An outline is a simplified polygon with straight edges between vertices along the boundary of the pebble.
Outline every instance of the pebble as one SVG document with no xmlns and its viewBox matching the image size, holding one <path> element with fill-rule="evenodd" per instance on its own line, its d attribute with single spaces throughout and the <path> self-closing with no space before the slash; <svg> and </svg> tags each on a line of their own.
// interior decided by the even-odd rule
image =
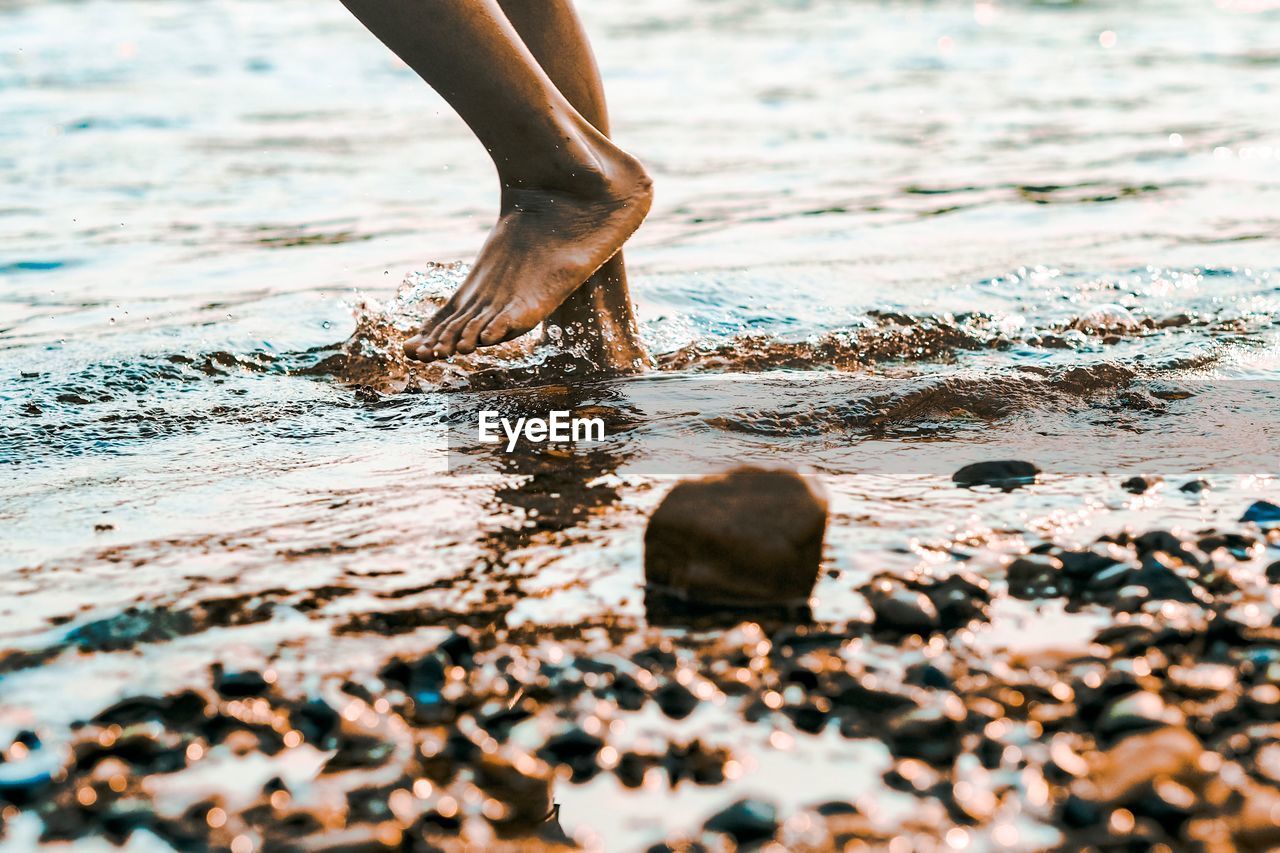
<svg viewBox="0 0 1280 853">
<path fill-rule="evenodd" d="M 1143 475 L 1130 477 L 1121 483 L 1121 488 L 1133 494 L 1144 494 L 1163 482 L 1163 478 Z"/>
<path fill-rule="evenodd" d="M 226 697 L 239 698 L 263 695 L 269 688 L 269 684 L 261 673 L 254 671 L 226 672 L 216 664 L 213 670 L 214 676 L 214 688 L 221 695 Z"/>
<path fill-rule="evenodd" d="M 1266 501 L 1257 501 L 1248 508 L 1240 519 L 1243 522 L 1253 522 L 1261 526 L 1267 526 L 1280 524 L 1280 506 Z"/>
<path fill-rule="evenodd" d="M 1006 572 L 1009 594 L 1019 598 L 1039 598 L 1063 594 L 1065 590 L 1062 560 L 1051 556 L 1038 555 L 1017 558 L 1008 565 Z"/>
<path fill-rule="evenodd" d="M 757 844 L 773 838 L 779 826 L 776 806 L 766 801 L 751 799 L 742 799 L 710 817 L 704 824 L 704 830 L 730 836 L 737 845 Z"/>
<path fill-rule="evenodd" d="M 1030 462 L 1015 460 L 1001 460 L 974 463 L 964 466 L 953 474 L 952 479 L 958 486 L 965 488 L 981 485 L 993 486 L 1007 492 L 1034 483 L 1041 472 L 1037 466 Z"/>
<path fill-rule="evenodd" d="M 537 753 L 538 757 L 551 764 L 567 765 L 572 771 L 572 781 L 577 784 L 586 781 L 593 777 L 599 770 L 597 757 L 604 744 L 602 739 L 575 726 L 549 739 Z"/>
<path fill-rule="evenodd" d="M 864 590 L 874 614 L 875 630 L 903 634 L 917 634 L 928 635 L 942 626 L 937 609 L 928 596 L 894 582 L 882 580 L 874 583 Z"/>
<path fill-rule="evenodd" d="M 728 606 L 806 604 L 818 574 L 827 517 L 827 499 L 817 484 L 795 471 L 742 467 L 720 475 L 676 484 L 651 516 L 645 535 L 645 573 L 649 586 L 682 598 Z"/>
<path fill-rule="evenodd" d="M 963 711 L 937 706 L 931 706 L 908 711 L 891 722 L 889 732 L 890 749 L 895 755 L 916 758 L 936 764 L 949 765 L 959 753 L 963 731 L 958 717 L 962 718 Z"/>
<path fill-rule="evenodd" d="M 948 631 L 968 625 L 974 619 L 987 619 L 987 607 L 991 599 L 988 581 L 972 573 L 961 571 L 942 579 L 925 579 L 915 585 L 916 590 L 924 593 L 937 611 L 941 628 Z"/>
<path fill-rule="evenodd" d="M 700 702 L 688 688 L 676 681 L 669 680 L 653 693 L 653 698 L 664 713 L 669 717 L 677 720 L 687 718 L 697 707 Z"/>
</svg>

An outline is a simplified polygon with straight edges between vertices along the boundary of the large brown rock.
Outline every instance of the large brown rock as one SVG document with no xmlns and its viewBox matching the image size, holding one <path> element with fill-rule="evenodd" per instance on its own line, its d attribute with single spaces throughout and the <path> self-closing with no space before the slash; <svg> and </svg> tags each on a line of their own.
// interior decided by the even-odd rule
<svg viewBox="0 0 1280 853">
<path fill-rule="evenodd" d="M 808 599 L 818 574 L 827 516 L 827 499 L 818 485 L 797 473 L 787 470 L 741 467 L 720 475 L 678 483 L 652 515 L 645 536 L 645 570 L 650 588 L 688 600 L 710 604 L 745 607 L 802 604 Z"/>
</svg>

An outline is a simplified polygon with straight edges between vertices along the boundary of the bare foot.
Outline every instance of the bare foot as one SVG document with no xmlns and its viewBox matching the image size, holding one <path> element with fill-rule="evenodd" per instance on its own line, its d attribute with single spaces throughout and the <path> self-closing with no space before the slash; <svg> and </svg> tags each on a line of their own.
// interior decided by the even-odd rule
<svg viewBox="0 0 1280 853">
<path fill-rule="evenodd" d="M 439 359 L 508 341 L 534 328 L 619 250 L 648 212 L 652 197 L 651 181 L 638 161 L 606 142 L 590 151 L 594 161 L 555 187 L 504 187 L 500 217 L 476 259 L 470 274 L 445 305 L 404 345 L 407 356 L 423 361 Z"/>
</svg>

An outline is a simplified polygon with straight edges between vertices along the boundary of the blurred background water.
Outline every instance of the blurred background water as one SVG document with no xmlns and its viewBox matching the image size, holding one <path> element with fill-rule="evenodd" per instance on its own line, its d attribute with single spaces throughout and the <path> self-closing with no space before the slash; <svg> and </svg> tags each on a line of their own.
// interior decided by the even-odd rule
<svg viewBox="0 0 1280 853">
<path fill-rule="evenodd" d="M 425 279 L 450 281 L 485 237 L 498 191 L 484 152 L 445 104 L 333 2 L 242 0 L 1 2 L 0 16 L 0 647 L 59 650 L 76 628 L 138 605 L 186 606 L 217 595 L 295 597 L 327 584 L 351 592 L 293 615 L 112 655 L 68 652 L 0 678 L 9 726 L 70 722 L 130 688 L 168 689 L 225 655 L 265 656 L 292 642 L 287 668 L 313 677 L 358 668 L 392 648 L 421 646 L 422 631 L 394 638 L 330 633 L 343 619 L 388 608 L 465 607 L 513 588 L 506 620 L 572 623 L 607 611 L 640 616 L 642 518 L 684 463 L 667 458 L 658 477 L 643 448 L 537 469 L 449 472 L 444 440 L 449 380 L 502 367 L 502 357 L 417 371 L 395 356 L 395 340 L 421 305 Z M 955 490 L 944 475 L 904 467 L 867 472 L 866 454 L 911 454 L 945 441 L 949 452 L 983 458 L 1016 426 L 1098 427 L 1101 411 L 1147 433 L 1221 414 L 1268 424 L 1277 359 L 1280 156 L 1280 6 L 1246 0 L 1134 2 L 856 2 L 852 0 L 586 0 L 580 5 L 603 69 L 617 140 L 651 167 L 658 202 L 626 252 L 655 374 L 582 393 L 597 404 L 663 394 L 653 385 L 712 374 L 832 373 L 893 381 L 892 391 L 929 404 L 889 406 L 889 427 L 845 414 L 816 420 L 827 450 L 803 455 L 774 430 L 774 458 L 817 466 L 831 489 L 835 514 L 817 612 L 846 619 L 865 606 L 851 588 L 878 568 L 916 566 L 965 541 L 993 563 L 1041 538 L 1084 539 L 1129 523 L 1200 526 L 1234 520 L 1249 499 L 1276 495 L 1274 457 L 1236 448 L 1175 463 L 1148 440 L 1109 467 L 1050 476 L 1039 488 L 1000 496 Z M 683 415 L 649 421 L 666 448 L 683 445 L 732 460 L 777 418 L 753 398 L 737 410 L 706 383 L 683 387 Z M 1189 379 L 1262 388 L 1237 412 L 1202 400 L 1186 411 L 1130 409 L 1110 395 L 1140 381 Z M 591 830 L 638 841 L 661 831 L 653 802 L 641 799 L 638 822 Z M 1163 474 L 1172 486 L 1138 498 L 1118 489 L 1119 474 Z M 1016 612 L 981 643 L 1005 643 L 1038 616 Z M 1177 476 L 1210 476 L 1218 487 L 1201 497 L 1176 493 Z M 598 785 L 565 823 L 588 828 Z M 850 412 L 871 393 L 850 391 Z"/>
</svg>

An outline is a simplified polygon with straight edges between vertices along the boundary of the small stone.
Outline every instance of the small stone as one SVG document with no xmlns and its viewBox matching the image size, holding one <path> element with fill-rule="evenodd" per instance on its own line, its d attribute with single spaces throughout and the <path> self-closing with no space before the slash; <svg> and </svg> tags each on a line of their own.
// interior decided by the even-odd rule
<svg viewBox="0 0 1280 853">
<path fill-rule="evenodd" d="M 1187 482 L 1180 486 L 1179 490 L 1184 493 L 1193 494 L 1198 494 L 1211 488 L 1211 484 L 1206 479 L 1196 479 Z"/>
<path fill-rule="evenodd" d="M 925 595 L 888 580 L 880 580 L 863 589 L 873 610 L 876 629 L 902 634 L 915 634 L 928 635 L 940 627 L 940 618 L 934 603 Z"/>
<path fill-rule="evenodd" d="M 819 815 L 825 817 L 830 817 L 859 814 L 857 806 L 847 801 L 834 800 L 821 803 L 814 807 L 814 812 Z"/>
<path fill-rule="evenodd" d="M 632 751 L 628 751 L 622 755 L 614 771 L 621 784 L 626 788 L 635 789 L 641 787 L 646 773 L 650 767 L 655 766 L 657 759 L 652 756 L 648 756 Z"/>
<path fill-rule="evenodd" d="M 1133 494 L 1143 494 L 1150 490 L 1164 481 L 1159 477 L 1141 475 L 1130 477 L 1122 483 L 1120 487 Z"/>
<path fill-rule="evenodd" d="M 1239 521 L 1256 523 L 1260 526 L 1268 526 L 1280 524 L 1280 506 L 1266 501 L 1258 501 L 1249 506 Z"/>
<path fill-rule="evenodd" d="M 960 722 L 964 715 L 963 707 L 955 699 L 956 708 L 931 706 L 909 711 L 894 719 L 890 724 L 889 737 L 891 750 L 895 755 L 920 759 L 936 765 L 949 763 L 960 753 L 963 731 Z"/>
<path fill-rule="evenodd" d="M 341 727 L 341 719 L 337 711 L 322 699 L 315 698 L 307 701 L 297 710 L 297 715 L 292 724 L 300 731 L 307 742 L 323 750 L 332 749 Z"/>
<path fill-rule="evenodd" d="M 538 757 L 551 764 L 564 764 L 572 770 L 572 781 L 580 783 L 593 777 L 598 770 L 597 756 L 605 743 L 600 738 L 590 734 L 580 728 L 575 727 L 550 738 L 538 752 Z"/>
<path fill-rule="evenodd" d="M 267 691 L 269 686 L 262 674 L 254 671 L 232 672 L 225 672 L 219 667 L 214 668 L 214 688 L 222 696 L 232 698 L 241 698 L 260 695 Z"/>
<path fill-rule="evenodd" d="M 1030 462 L 1015 460 L 977 462 L 964 466 L 952 475 L 952 480 L 959 486 L 965 488 L 981 485 L 989 485 L 1007 492 L 1034 483 L 1041 472 L 1037 466 Z"/>
<path fill-rule="evenodd" d="M 653 698 L 665 714 L 672 719 L 683 719 L 691 714 L 697 706 L 699 701 L 696 696 L 683 685 L 675 681 L 667 681 L 664 685 L 654 692 Z"/>
<path fill-rule="evenodd" d="M 1198 595 L 1189 582 L 1170 568 L 1157 554 L 1148 554 L 1142 558 L 1140 567 L 1126 577 L 1126 582 L 1131 585 L 1137 585 L 1147 588 L 1150 599 L 1179 601 L 1186 603 L 1202 602 L 1204 594 Z"/>
<path fill-rule="evenodd" d="M 706 831 L 729 835 L 737 845 L 743 845 L 766 841 L 773 837 L 778 827 L 777 811 L 774 805 L 765 801 L 744 799 L 737 802 L 709 818 L 703 826 Z"/>
<path fill-rule="evenodd" d="M 614 678 L 611 690 L 615 701 L 621 710 L 636 711 L 642 707 L 648 696 L 633 675 L 626 673 L 617 673 Z"/>
<path fill-rule="evenodd" d="M 705 748 L 699 739 L 685 745 L 671 743 L 661 762 L 668 773 L 670 788 L 675 789 L 683 779 L 689 779 L 699 785 L 717 785 L 724 782 L 724 765 L 731 755 L 727 750 Z"/>
<path fill-rule="evenodd" d="M 815 483 L 792 471 L 742 467 L 721 475 L 677 484 L 653 513 L 645 535 L 645 571 L 649 585 L 683 598 L 715 604 L 743 606 L 806 603 L 817 577 L 827 519 L 827 500 Z"/>
<path fill-rule="evenodd" d="M 1164 530 L 1152 530 L 1133 539 L 1133 545 L 1140 556 L 1157 552 L 1162 552 L 1175 557 L 1185 563 L 1198 566 L 1201 562 L 1198 556 L 1189 549 L 1191 543 L 1183 541 L 1171 532 Z"/>
<path fill-rule="evenodd" d="M 965 626 L 974 620 L 987 618 L 987 606 L 991 600 L 988 581 L 969 572 L 957 572 L 943 579 L 916 585 L 917 590 L 924 593 L 933 605 L 938 614 L 940 625 L 943 630 L 951 630 Z"/>
<path fill-rule="evenodd" d="M 1044 556 L 1020 557 L 1009 564 L 1006 571 L 1009 592 L 1012 596 L 1025 599 L 1038 598 L 1063 594 L 1064 590 L 1061 561 L 1053 557 Z"/>
<path fill-rule="evenodd" d="M 1062 551 L 1056 555 L 1066 576 L 1076 580 L 1086 580 L 1093 577 L 1103 570 L 1113 567 L 1119 564 L 1117 560 L 1108 554 L 1095 550 L 1084 550 L 1082 551 Z"/>
<path fill-rule="evenodd" d="M 444 655 L 452 665 L 470 668 L 474 653 L 474 646 L 470 637 L 465 634 L 455 632 L 439 644 L 436 651 Z"/>
<path fill-rule="evenodd" d="M 954 685 L 951 680 L 942 670 L 930 663 L 920 663 L 910 666 L 905 673 L 905 682 L 933 689 L 952 690 Z"/>
</svg>

